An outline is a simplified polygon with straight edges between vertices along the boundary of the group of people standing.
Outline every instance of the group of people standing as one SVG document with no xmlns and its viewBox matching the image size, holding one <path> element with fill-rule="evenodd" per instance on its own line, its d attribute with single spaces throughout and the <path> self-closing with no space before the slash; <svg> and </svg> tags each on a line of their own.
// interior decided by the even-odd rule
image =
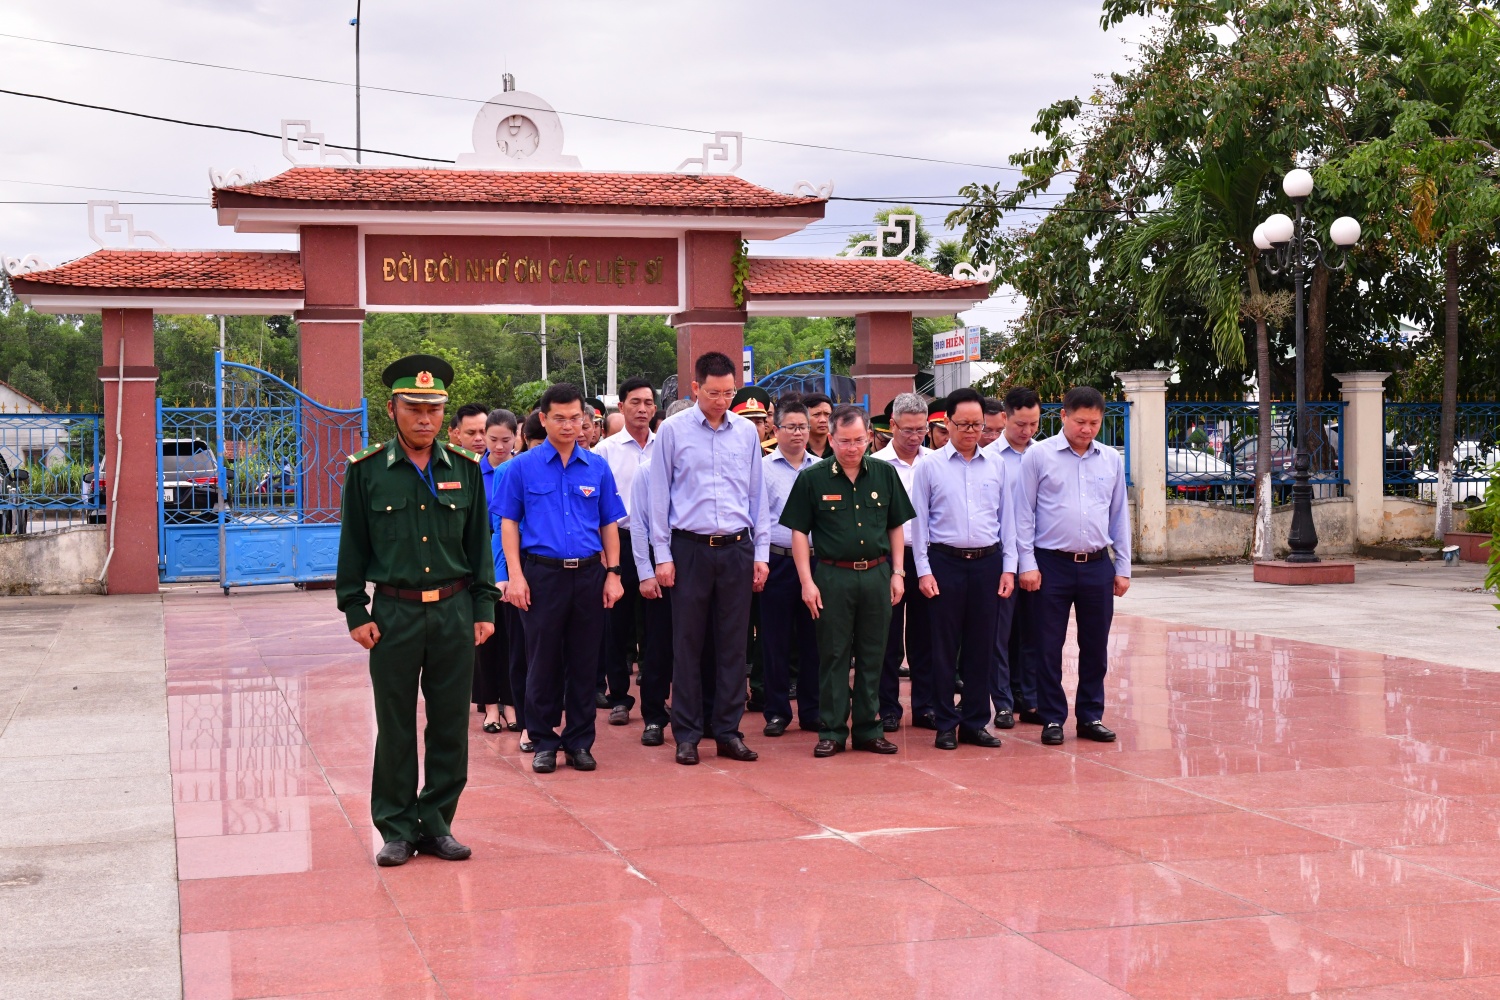
<svg viewBox="0 0 1500 1000">
<path fill-rule="evenodd" d="M 566 765 L 591 772 L 597 711 L 619 726 L 632 721 L 631 664 L 637 662 L 642 745 L 663 746 L 670 731 L 678 764 L 698 764 L 700 742 L 711 740 L 720 759 L 755 761 L 741 726 L 752 687 L 764 716 L 763 736 L 780 738 L 793 723 L 817 733 L 813 756 L 826 759 L 849 749 L 885 754 L 900 752 L 886 736 L 904 725 L 901 679 L 910 675 L 910 725 L 935 731 L 935 747 L 1000 746 L 996 731 L 1034 723 L 1044 744 L 1061 744 L 1069 707 L 1062 685 L 1062 654 L 1070 613 L 1076 614 L 1079 650 L 1076 732 L 1080 738 L 1108 742 L 1103 689 L 1113 600 L 1130 586 L 1130 528 L 1121 455 L 1096 442 L 1106 405 L 1096 389 L 1075 387 L 1063 399 L 1060 433 L 1035 441 L 1042 411 L 1036 392 L 1018 387 L 996 402 L 964 388 L 935 403 L 906 392 L 879 417 L 821 396 L 771 398 L 758 388 L 736 389 L 732 359 L 710 352 L 696 359 L 690 396 L 659 416 L 655 392 L 644 378 L 626 381 L 602 434 L 603 407 L 566 383 L 550 386 L 522 425 L 511 412 L 466 405 L 453 413 L 447 445 L 429 435 L 434 387 L 452 379 L 442 360 L 418 355 L 386 369 L 397 438 L 350 457 L 337 588 L 353 637 L 370 650 L 379 724 L 371 811 L 386 842 L 379 863 L 400 864 L 417 851 L 451 859 L 469 856 L 448 829 L 463 779 L 442 769 L 466 759 L 468 702 L 456 703 L 460 674 L 490 733 L 518 729 L 537 774 Z M 416 789 L 415 702 L 419 687 L 427 701 L 427 784 Z M 413 544 L 420 559 L 378 558 L 374 550 Z M 440 574 L 427 546 L 454 550 Z M 371 610 L 365 581 L 377 584 Z"/>
</svg>

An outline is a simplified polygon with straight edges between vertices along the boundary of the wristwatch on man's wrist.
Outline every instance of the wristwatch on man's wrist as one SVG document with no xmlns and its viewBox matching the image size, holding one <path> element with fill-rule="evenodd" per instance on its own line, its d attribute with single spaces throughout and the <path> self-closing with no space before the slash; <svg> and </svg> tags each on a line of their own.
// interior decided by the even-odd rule
<svg viewBox="0 0 1500 1000">
<path fill-rule="evenodd" d="M 906 573 L 904 569 L 893 569 L 893 575 L 902 577 L 906 577 Z"/>
<path fill-rule="evenodd" d="M 621 575 L 621 566 L 617 564 L 615 565 L 605 567 L 606 573 L 612 573 L 616 575 Z"/>
</svg>

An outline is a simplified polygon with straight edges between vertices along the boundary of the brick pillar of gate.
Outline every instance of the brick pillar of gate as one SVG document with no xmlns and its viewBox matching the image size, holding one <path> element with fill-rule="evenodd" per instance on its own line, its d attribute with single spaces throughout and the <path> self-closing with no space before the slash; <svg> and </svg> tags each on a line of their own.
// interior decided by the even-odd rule
<svg viewBox="0 0 1500 1000">
<path fill-rule="evenodd" d="M 106 581 L 108 594 L 157 593 L 159 584 L 157 448 L 156 437 L 156 386 L 159 373 L 154 363 L 154 317 L 151 309 L 103 309 L 102 364 L 97 373 L 104 386 L 104 463 L 101 471 L 107 487 L 104 500 L 115 547 L 108 567 Z M 120 466 L 119 481 L 114 480 L 117 452 Z M 120 346 L 125 345 L 122 377 Z M 117 410 L 120 439 L 117 443 Z"/>
<path fill-rule="evenodd" d="M 363 395 L 362 344 L 363 311 L 360 299 L 358 230 L 347 226 L 306 226 L 301 229 L 301 256 L 305 285 L 305 307 L 296 314 L 299 336 L 299 388 L 319 403 L 340 408 L 357 407 Z M 336 520 L 341 494 L 342 457 L 358 443 L 358 416 L 334 420 L 309 408 L 305 414 L 303 495 L 305 515 L 309 521 Z"/>
<path fill-rule="evenodd" d="M 678 398 L 689 398 L 695 362 L 704 353 L 719 351 L 729 356 L 735 367 L 736 384 L 742 383 L 743 330 L 747 312 L 734 301 L 734 258 L 740 244 L 740 233 L 734 232 L 688 231 L 685 235 L 686 287 L 683 294 L 685 310 L 671 318 L 677 330 Z"/>
<path fill-rule="evenodd" d="M 875 312 L 856 314 L 856 358 L 851 370 L 860 394 L 868 394 L 871 414 L 880 414 L 887 403 L 900 393 L 913 391 L 917 368 L 913 360 L 912 312 Z"/>
</svg>

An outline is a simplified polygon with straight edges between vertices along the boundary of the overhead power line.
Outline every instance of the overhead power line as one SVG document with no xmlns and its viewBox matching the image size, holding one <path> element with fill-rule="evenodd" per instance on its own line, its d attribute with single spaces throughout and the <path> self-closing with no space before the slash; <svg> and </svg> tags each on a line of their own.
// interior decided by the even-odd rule
<svg viewBox="0 0 1500 1000">
<path fill-rule="evenodd" d="M 169 192 L 144 191 L 140 190 L 69 184 L 54 182 L 44 182 L 11 178 L 0 178 L 0 183 L 8 183 L 32 186 L 44 186 L 76 190 L 131 194 L 175 198 L 186 199 L 196 199 L 201 203 L 207 201 L 199 195 L 192 195 Z"/>
<path fill-rule="evenodd" d="M 2 38 L 167 63 L 348 88 L 355 86 L 345 81 L 198 61 L 0 32 Z M 799 148 L 991 170 L 1021 172 L 1021 168 L 1008 165 L 986 164 L 932 157 L 867 150 L 758 136 L 744 135 L 744 139 Z M 558 110 L 557 114 L 597 121 L 712 136 L 716 130 L 681 126 L 571 111 Z M 362 89 L 394 94 L 474 104 L 487 104 L 490 99 L 478 99 L 437 93 L 363 84 Z M 432 159 L 424 157 L 411 157 L 404 154 L 385 154 L 417 159 Z M 336 146 L 341 149 L 353 149 L 347 146 Z M 524 110 L 525 105 L 513 105 Z"/>
</svg>

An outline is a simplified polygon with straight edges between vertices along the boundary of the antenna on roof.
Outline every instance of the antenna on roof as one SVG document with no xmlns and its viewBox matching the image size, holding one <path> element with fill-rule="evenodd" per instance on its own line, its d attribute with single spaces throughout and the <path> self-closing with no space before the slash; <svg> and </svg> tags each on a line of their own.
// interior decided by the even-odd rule
<svg viewBox="0 0 1500 1000">
<path fill-rule="evenodd" d="M 513 75 L 505 71 L 502 75 L 502 88 L 503 92 L 513 92 L 515 89 L 515 80 Z"/>
</svg>

